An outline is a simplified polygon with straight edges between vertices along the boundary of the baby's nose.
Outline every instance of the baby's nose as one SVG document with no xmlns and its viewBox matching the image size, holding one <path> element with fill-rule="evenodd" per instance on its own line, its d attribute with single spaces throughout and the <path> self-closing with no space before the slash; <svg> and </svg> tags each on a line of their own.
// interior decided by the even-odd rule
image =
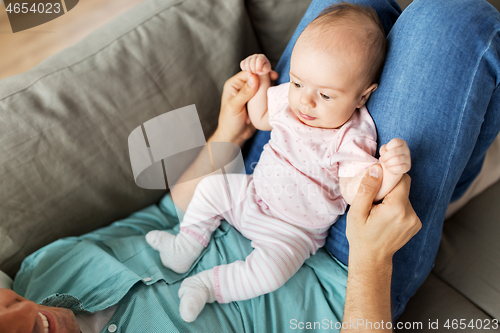
<svg viewBox="0 0 500 333">
<path fill-rule="evenodd" d="M 309 94 L 305 93 L 301 95 L 300 102 L 303 105 L 310 108 L 314 108 L 315 106 L 314 100 L 313 99 Z"/>
</svg>

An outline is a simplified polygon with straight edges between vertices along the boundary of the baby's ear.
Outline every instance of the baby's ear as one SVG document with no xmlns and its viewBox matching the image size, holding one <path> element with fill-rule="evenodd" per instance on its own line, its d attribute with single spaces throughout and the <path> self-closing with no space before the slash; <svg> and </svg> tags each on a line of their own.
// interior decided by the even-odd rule
<svg viewBox="0 0 500 333">
<path fill-rule="evenodd" d="M 357 106 L 357 108 L 361 108 L 366 102 L 372 93 L 378 88 L 378 84 L 377 83 L 373 83 L 364 91 L 359 102 Z"/>
</svg>

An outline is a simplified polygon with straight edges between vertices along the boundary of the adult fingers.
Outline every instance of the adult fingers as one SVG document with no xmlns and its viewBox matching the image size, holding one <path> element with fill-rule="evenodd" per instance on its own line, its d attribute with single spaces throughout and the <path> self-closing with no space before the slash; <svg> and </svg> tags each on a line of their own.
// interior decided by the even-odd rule
<svg viewBox="0 0 500 333">
<path fill-rule="evenodd" d="M 228 101 L 232 107 L 237 108 L 241 108 L 254 96 L 258 89 L 259 81 L 256 75 L 248 73 L 246 73 L 248 76 L 248 80 L 244 83 L 236 94 Z"/>
<path fill-rule="evenodd" d="M 356 221 L 366 222 L 371 210 L 374 199 L 379 190 L 382 183 L 382 170 L 381 165 L 377 164 L 370 167 L 370 168 L 365 174 L 361 181 L 356 195 L 351 205 L 349 213 L 348 213 L 350 218 Z"/>
<path fill-rule="evenodd" d="M 408 202 L 409 195 L 411 183 L 411 179 L 409 175 L 407 174 L 403 174 L 402 178 L 398 184 L 387 195 L 384 199 L 384 203 L 390 203 L 393 201 L 404 203 Z"/>
<path fill-rule="evenodd" d="M 224 85 L 223 92 L 223 96 L 224 94 L 228 95 L 233 96 L 237 94 L 243 87 L 248 80 L 249 76 L 249 73 L 244 71 L 240 71 L 240 72 L 236 74 L 227 80 Z"/>
</svg>

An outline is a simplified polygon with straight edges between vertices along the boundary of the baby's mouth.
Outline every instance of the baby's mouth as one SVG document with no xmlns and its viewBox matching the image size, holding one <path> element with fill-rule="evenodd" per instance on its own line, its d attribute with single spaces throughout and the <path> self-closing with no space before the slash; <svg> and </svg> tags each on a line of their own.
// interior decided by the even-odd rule
<svg viewBox="0 0 500 333">
<path fill-rule="evenodd" d="M 304 119 L 307 120 L 312 120 L 316 119 L 316 117 L 312 117 L 308 115 L 301 113 L 303 112 L 298 111 L 300 116 Z"/>
</svg>

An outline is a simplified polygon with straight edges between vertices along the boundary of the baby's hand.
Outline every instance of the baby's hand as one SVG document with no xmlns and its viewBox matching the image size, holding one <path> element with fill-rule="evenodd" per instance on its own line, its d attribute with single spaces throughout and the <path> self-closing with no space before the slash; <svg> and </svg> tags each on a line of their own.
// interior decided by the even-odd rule
<svg viewBox="0 0 500 333">
<path fill-rule="evenodd" d="M 403 139 L 395 138 L 385 145 L 380 148 L 380 157 L 379 161 L 381 162 L 382 166 L 390 172 L 396 175 L 405 173 L 409 171 L 411 167 L 411 161 L 410 152 L 406 142 Z"/>
<path fill-rule="evenodd" d="M 240 66 L 243 71 L 246 71 L 254 74 L 261 75 L 267 74 L 275 71 L 271 71 L 271 65 L 269 61 L 265 55 L 261 54 L 254 54 L 241 61 Z"/>
</svg>

